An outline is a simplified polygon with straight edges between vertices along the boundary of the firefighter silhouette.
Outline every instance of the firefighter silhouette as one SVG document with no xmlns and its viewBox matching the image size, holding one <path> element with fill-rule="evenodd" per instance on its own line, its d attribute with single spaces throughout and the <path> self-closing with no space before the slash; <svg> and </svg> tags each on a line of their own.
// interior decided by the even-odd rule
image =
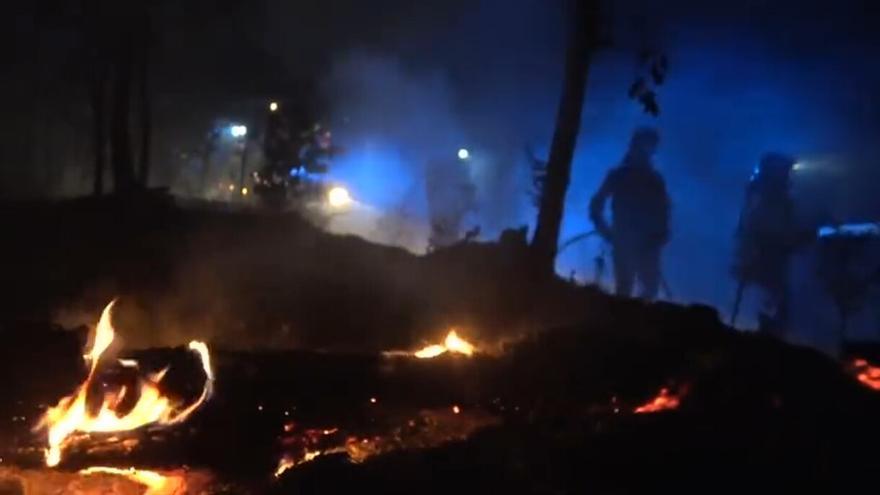
<svg viewBox="0 0 880 495">
<path fill-rule="evenodd" d="M 653 157 L 659 144 L 659 135 L 653 128 L 640 128 L 634 132 L 628 149 L 621 163 L 610 171 L 590 202 L 589 213 L 597 232 L 612 245 L 613 268 L 617 295 L 631 297 L 636 280 L 641 284 L 640 295 L 646 299 L 656 298 L 662 280 L 661 267 L 661 253 L 669 238 L 670 201 L 663 177 L 653 166 Z M 606 204 L 610 199 L 612 220 L 610 225 L 605 217 Z"/>
<path fill-rule="evenodd" d="M 759 316 L 761 330 L 780 337 L 784 335 L 787 322 L 789 299 L 788 277 L 790 261 L 802 237 L 796 223 L 793 199 L 791 195 L 791 175 L 796 159 L 780 153 L 767 153 L 761 159 L 748 184 L 736 234 L 735 258 L 732 269 L 733 275 L 738 282 L 737 294 L 730 323 L 735 323 L 744 290 L 750 286 L 757 286 L 765 292 L 764 308 Z"/>
</svg>

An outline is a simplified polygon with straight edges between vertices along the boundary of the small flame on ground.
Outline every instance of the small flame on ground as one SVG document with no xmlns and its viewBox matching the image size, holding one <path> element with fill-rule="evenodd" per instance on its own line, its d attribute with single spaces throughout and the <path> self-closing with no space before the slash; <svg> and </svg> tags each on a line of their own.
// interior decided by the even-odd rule
<svg viewBox="0 0 880 495">
<path fill-rule="evenodd" d="M 277 468 L 274 475 L 277 478 L 281 477 L 286 471 L 295 467 L 312 461 L 320 456 L 338 453 L 347 453 L 348 451 L 346 447 L 336 447 L 324 450 L 309 450 L 305 451 L 300 459 L 294 459 L 293 457 L 286 455 L 282 457 Z"/>
<path fill-rule="evenodd" d="M 199 355 L 206 378 L 202 393 L 197 401 L 179 412 L 170 399 L 162 394 L 158 386 L 167 369 L 141 380 L 139 398 L 130 411 L 120 416 L 116 409 L 128 391 L 124 386 L 115 392 L 106 392 L 99 410 L 95 412 L 89 410 L 87 398 L 102 355 L 110 346 L 114 338 L 114 330 L 111 323 L 111 315 L 115 299 L 104 310 L 96 328 L 93 346 L 84 356 L 91 368 L 86 379 L 74 393 L 59 400 L 56 406 L 48 408 L 33 430 L 47 429 L 48 446 L 45 452 L 46 466 L 53 467 L 60 463 L 63 451 L 70 441 L 74 433 L 116 432 L 129 431 L 150 424 L 170 425 L 183 422 L 211 396 L 213 389 L 213 378 L 207 346 L 203 342 L 194 341 L 190 343 L 190 348 Z"/>
<path fill-rule="evenodd" d="M 143 495 L 172 495 L 183 493 L 184 481 L 181 477 L 175 476 L 166 476 L 157 472 L 132 468 L 125 469 L 110 467 L 97 466 L 87 468 L 79 471 L 80 474 L 85 475 L 105 474 L 121 476 L 139 484 L 146 486 L 147 490 Z"/>
<path fill-rule="evenodd" d="M 279 464 L 274 473 L 275 478 L 279 478 L 283 473 L 292 468 L 296 465 L 295 460 L 288 456 L 283 456 L 279 462 Z"/>
<path fill-rule="evenodd" d="M 280 459 L 274 474 L 276 478 L 281 477 L 285 472 L 328 454 L 344 454 L 349 462 L 360 463 L 371 457 L 402 449 L 422 449 L 437 446 L 448 442 L 467 439 L 474 431 L 497 423 L 497 418 L 473 409 L 466 414 L 460 409 L 455 413 L 456 405 L 452 405 L 453 413 L 448 408 L 421 411 L 417 417 L 409 419 L 404 426 L 393 429 L 385 434 L 377 434 L 362 437 L 348 434 L 337 427 L 321 429 L 306 429 L 294 435 L 282 438 L 282 445 L 290 449 Z M 294 430 L 285 428 L 286 433 Z"/>
<path fill-rule="evenodd" d="M 662 388 L 657 396 L 650 401 L 634 410 L 635 413 L 653 413 L 657 412 L 677 409 L 680 404 L 680 396 L 671 393 L 668 388 Z"/>
<path fill-rule="evenodd" d="M 438 344 L 430 345 L 417 351 L 413 355 L 417 358 L 424 359 L 437 357 L 448 352 L 469 356 L 473 355 L 476 350 L 475 346 L 458 336 L 456 330 L 451 330 L 447 335 L 443 344 Z"/>
<path fill-rule="evenodd" d="M 855 370 L 857 378 L 863 384 L 875 390 L 880 390 L 880 367 L 873 366 L 864 359 L 855 359 L 853 362 L 853 367 Z"/>
</svg>

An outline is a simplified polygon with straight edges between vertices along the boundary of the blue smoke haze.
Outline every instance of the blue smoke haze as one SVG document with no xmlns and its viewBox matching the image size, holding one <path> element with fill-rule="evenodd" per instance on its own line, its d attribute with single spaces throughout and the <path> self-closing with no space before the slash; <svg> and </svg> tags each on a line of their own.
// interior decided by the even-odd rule
<svg viewBox="0 0 880 495">
<path fill-rule="evenodd" d="M 658 127 L 662 141 L 656 163 L 666 179 L 673 202 L 673 239 L 665 254 L 665 273 L 677 301 L 708 303 L 727 313 L 736 287 L 729 275 L 733 236 L 746 182 L 760 154 L 773 149 L 804 158 L 806 166 L 797 179 L 800 206 L 809 222 L 821 218 L 843 220 L 880 214 L 864 181 L 847 179 L 859 171 L 878 175 L 857 159 L 873 153 L 869 129 L 876 129 L 877 106 L 870 89 L 878 80 L 877 60 L 844 44 L 823 46 L 807 31 L 792 31 L 785 45 L 745 25 L 732 27 L 666 20 L 661 46 L 672 62 L 668 82 L 659 88 L 660 118 L 647 117 L 625 93 L 636 74 L 635 44 L 623 32 L 621 46 L 604 50 L 596 56 L 591 69 L 581 133 L 575 157 L 561 240 L 593 229 L 587 218 L 587 203 L 609 169 L 620 161 L 633 128 L 646 124 Z M 423 170 L 428 161 L 448 158 L 452 164 L 458 148 L 467 146 L 473 157 L 468 166 L 478 188 L 480 211 L 469 223 L 481 224 L 484 238 L 493 238 L 505 227 L 534 224 L 535 212 L 528 195 L 531 177 L 523 147 L 530 145 L 544 157 L 552 134 L 562 73 L 561 11 L 542 2 L 505 2 L 506 15 L 497 17 L 498 1 L 487 0 L 451 29 L 450 42 L 434 52 L 423 46 L 412 47 L 412 53 L 431 53 L 431 57 L 390 56 L 379 51 L 353 50 L 336 61 L 326 83 L 335 103 L 336 138 L 347 150 L 334 165 L 333 178 L 349 185 L 357 198 L 381 210 L 402 209 L 424 220 L 425 208 Z M 599 242 L 591 240 L 573 246 L 558 257 L 557 271 L 591 280 Z M 802 341 L 827 346 L 827 327 L 835 325 L 833 312 L 822 306 L 800 316 L 805 321 Z M 799 299 L 827 301 L 811 273 L 809 250 L 795 262 Z M 743 309 L 743 324 L 751 325 L 757 302 L 753 296 Z M 794 56 L 800 38 L 813 50 L 809 56 Z"/>
</svg>

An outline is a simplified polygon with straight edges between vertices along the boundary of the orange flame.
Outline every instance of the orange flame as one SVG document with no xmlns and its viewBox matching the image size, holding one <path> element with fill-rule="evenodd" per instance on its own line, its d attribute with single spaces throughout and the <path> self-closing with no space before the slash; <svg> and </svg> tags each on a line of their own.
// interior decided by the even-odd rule
<svg viewBox="0 0 880 495">
<path fill-rule="evenodd" d="M 662 388 L 657 396 L 650 401 L 634 410 L 635 413 L 652 413 L 669 410 L 673 410 L 678 408 L 680 404 L 680 397 L 671 393 L 668 388 Z"/>
<path fill-rule="evenodd" d="M 864 359 L 857 359 L 853 361 L 853 367 L 856 371 L 858 380 L 865 385 L 875 390 L 880 390 L 880 367 L 872 366 Z"/>
<path fill-rule="evenodd" d="M 141 470 L 133 468 L 125 469 L 98 466 L 84 469 L 78 473 L 85 475 L 105 474 L 121 476 L 147 487 L 147 489 L 144 495 L 174 495 L 179 493 L 183 493 L 184 481 L 182 477 L 176 476 L 166 476 L 153 471 Z"/>
<path fill-rule="evenodd" d="M 283 456 L 280 460 L 278 465 L 274 473 L 274 477 L 278 478 L 284 473 L 288 470 L 294 467 L 296 463 L 294 459 L 288 456 Z"/>
<path fill-rule="evenodd" d="M 455 330 L 451 330 L 447 335 L 443 344 L 438 344 L 430 345 L 419 350 L 412 354 L 417 358 L 424 359 L 433 358 L 446 353 L 455 353 L 469 356 L 473 355 L 476 350 L 474 345 L 459 337 Z"/>
<path fill-rule="evenodd" d="M 343 453 L 347 453 L 348 451 L 346 447 L 335 447 L 322 450 L 306 450 L 299 459 L 295 458 L 289 455 L 285 455 L 281 459 L 274 475 L 277 478 L 281 477 L 288 470 L 298 466 L 312 461 L 320 456 L 331 454 Z"/>
<path fill-rule="evenodd" d="M 356 436 L 337 427 L 322 429 L 309 429 L 281 438 L 281 443 L 287 450 L 279 460 L 274 475 L 278 479 L 286 472 L 314 460 L 319 457 L 331 454 L 343 454 L 348 461 L 354 463 L 361 463 L 372 457 L 403 449 L 424 449 L 468 438 L 474 431 L 497 423 L 497 418 L 475 409 L 468 412 L 454 404 L 451 411 L 447 408 L 420 411 L 417 417 L 411 418 L 405 423 L 384 433 L 375 434 L 371 436 Z M 295 426 L 289 423 L 283 427 L 286 434 L 294 431 Z"/>
<path fill-rule="evenodd" d="M 135 405 L 125 415 L 119 415 L 116 409 L 128 390 L 123 386 L 118 391 L 105 393 L 99 410 L 95 412 L 89 410 L 87 399 L 101 357 L 113 341 L 115 332 L 110 320 L 115 299 L 104 310 L 96 328 L 93 346 L 84 356 L 90 367 L 89 375 L 73 394 L 62 398 L 57 404 L 46 411 L 34 429 L 46 429 L 48 433 L 48 447 L 45 451 L 45 465 L 52 467 L 60 463 L 63 450 L 69 444 L 73 434 L 77 432 L 86 433 L 130 431 L 149 424 L 171 425 L 183 422 L 211 396 L 213 388 L 213 378 L 207 346 L 203 342 L 194 341 L 189 344 L 189 348 L 198 354 L 207 379 L 198 401 L 179 411 L 167 396 L 163 396 L 158 386 L 166 370 L 160 372 L 141 380 L 139 398 Z"/>
</svg>

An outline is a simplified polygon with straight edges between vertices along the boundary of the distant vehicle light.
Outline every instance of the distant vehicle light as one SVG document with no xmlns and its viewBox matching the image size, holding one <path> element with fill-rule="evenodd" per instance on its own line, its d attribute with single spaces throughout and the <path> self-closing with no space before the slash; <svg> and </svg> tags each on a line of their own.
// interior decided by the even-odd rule
<svg viewBox="0 0 880 495">
<path fill-rule="evenodd" d="M 235 190 L 235 186 L 234 184 L 230 184 L 228 187 L 228 189 L 231 193 L 232 192 Z"/>
<path fill-rule="evenodd" d="M 273 101 L 269 104 L 269 108 L 271 112 L 274 112 L 278 110 L 279 106 L 279 104 L 278 103 Z"/>
<path fill-rule="evenodd" d="M 241 190 L 242 197 L 243 196 L 247 196 L 249 192 L 248 188 L 247 187 L 243 187 Z"/>
<path fill-rule="evenodd" d="M 468 159 L 470 155 L 469 150 L 465 148 L 462 148 L 458 150 L 458 158 L 461 160 L 466 160 Z"/>
<path fill-rule="evenodd" d="M 235 138 L 239 138 L 243 137 L 247 135 L 247 126 L 238 124 L 239 125 L 233 125 L 229 127 L 229 131 L 231 136 Z"/>
<path fill-rule="evenodd" d="M 352 201 L 351 197 L 347 189 L 338 186 L 332 188 L 328 193 L 327 198 L 329 205 L 334 208 L 341 208 L 349 205 Z"/>
</svg>

